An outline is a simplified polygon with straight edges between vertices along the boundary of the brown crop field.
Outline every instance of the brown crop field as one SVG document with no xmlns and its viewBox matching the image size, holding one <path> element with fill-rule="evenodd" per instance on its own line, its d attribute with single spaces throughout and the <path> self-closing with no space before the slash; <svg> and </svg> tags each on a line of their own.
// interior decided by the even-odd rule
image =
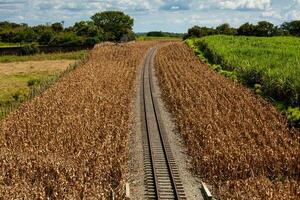
<svg viewBox="0 0 300 200">
<path fill-rule="evenodd" d="M 272 105 L 246 88 L 223 77 L 212 70 L 198 59 L 191 50 L 184 43 L 174 42 L 161 48 L 157 54 L 155 63 L 156 71 L 163 93 L 163 97 L 170 111 L 175 118 L 178 130 L 182 135 L 186 144 L 193 168 L 195 173 L 214 186 L 217 194 L 223 199 L 300 199 L 300 131 L 289 128 L 286 121 Z"/>
<path fill-rule="evenodd" d="M 5 119 L 0 122 L 0 199 L 107 199 L 113 189 L 117 195 L 122 195 L 120 191 L 124 185 L 128 153 L 128 141 L 131 125 L 131 102 L 135 94 L 135 83 L 139 66 L 143 60 L 145 53 L 154 42 L 138 42 L 118 45 L 112 44 L 99 45 L 92 50 L 88 61 L 84 64 L 63 77 L 51 87 L 39 96 L 22 105 Z"/>
</svg>

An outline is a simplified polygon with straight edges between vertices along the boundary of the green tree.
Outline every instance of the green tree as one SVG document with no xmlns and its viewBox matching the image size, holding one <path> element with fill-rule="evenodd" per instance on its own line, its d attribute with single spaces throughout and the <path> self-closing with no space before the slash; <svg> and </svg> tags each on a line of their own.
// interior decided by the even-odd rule
<svg viewBox="0 0 300 200">
<path fill-rule="evenodd" d="M 15 39 L 18 42 L 25 42 L 29 43 L 37 41 L 38 35 L 33 29 L 29 28 L 25 28 L 25 29 L 18 31 L 14 34 L 16 34 Z"/>
<path fill-rule="evenodd" d="M 105 12 L 97 13 L 91 17 L 95 25 L 104 30 L 104 31 L 108 37 L 107 40 L 114 41 L 120 41 L 124 36 L 125 35 L 129 35 L 132 33 L 132 29 L 134 22 L 134 21 L 130 16 L 126 15 L 122 12 L 118 11 L 107 11 Z"/>
<path fill-rule="evenodd" d="M 294 20 L 296 21 L 288 22 L 283 23 L 281 27 L 285 33 L 287 33 L 291 35 L 298 36 L 300 36 L 300 20 Z"/>
<path fill-rule="evenodd" d="M 103 30 L 95 25 L 93 21 L 83 21 L 75 23 L 74 28 L 73 26 L 73 31 L 75 31 L 78 36 L 96 37 L 100 37 L 103 33 Z"/>
<path fill-rule="evenodd" d="M 61 23 L 57 22 L 58 23 L 53 23 L 51 26 L 51 28 L 54 30 L 52 31 L 58 32 L 62 32 L 64 29 L 63 25 Z"/>
<path fill-rule="evenodd" d="M 272 23 L 265 21 L 261 21 L 257 23 L 259 24 L 255 26 L 254 31 L 254 35 L 256 36 L 265 37 L 269 37 L 274 35 L 275 27 Z"/>
<path fill-rule="evenodd" d="M 195 26 L 191 28 L 188 31 L 188 37 L 204 37 L 206 36 L 215 34 L 217 32 L 212 28 L 210 28 L 204 27 Z"/>
<path fill-rule="evenodd" d="M 45 45 L 49 44 L 49 42 L 53 39 L 54 35 L 53 31 L 49 30 L 45 30 L 45 31 L 40 33 L 40 36 L 38 40 L 39 44 Z"/>
<path fill-rule="evenodd" d="M 49 43 L 50 46 L 76 46 L 81 45 L 83 44 L 83 40 L 82 37 L 77 36 L 74 32 L 63 32 L 56 34 L 53 38 Z"/>
<path fill-rule="evenodd" d="M 227 23 L 225 23 L 221 25 L 217 27 L 216 26 L 216 31 L 218 34 L 229 35 L 235 35 L 236 33 L 236 29 L 229 27 L 231 26 Z"/>
<path fill-rule="evenodd" d="M 238 35 L 242 35 L 249 36 L 253 35 L 254 33 L 255 26 L 254 25 L 249 23 L 246 23 L 242 25 L 238 28 L 237 33 Z"/>
<path fill-rule="evenodd" d="M 147 35 L 147 36 L 152 37 L 163 37 L 168 36 L 161 31 L 150 31 L 152 32 L 148 32 Z"/>
</svg>

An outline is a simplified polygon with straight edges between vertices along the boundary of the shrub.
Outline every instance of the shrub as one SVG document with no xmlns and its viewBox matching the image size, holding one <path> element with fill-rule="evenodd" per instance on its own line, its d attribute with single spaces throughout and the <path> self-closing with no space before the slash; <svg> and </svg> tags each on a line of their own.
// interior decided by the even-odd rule
<svg viewBox="0 0 300 200">
<path fill-rule="evenodd" d="M 300 112 L 299 107 L 294 108 L 290 107 L 289 107 L 286 112 L 286 115 L 289 121 L 291 121 L 295 126 L 300 127 Z"/>
<path fill-rule="evenodd" d="M 27 82 L 27 86 L 30 87 L 37 85 L 41 83 L 41 80 L 40 79 L 32 78 L 33 79 L 29 79 Z"/>
<path fill-rule="evenodd" d="M 54 37 L 54 33 L 51 31 L 46 31 L 42 33 L 41 32 L 40 38 L 39 36 L 38 42 L 43 45 L 47 45 L 52 39 Z"/>
<path fill-rule="evenodd" d="M 27 91 L 23 89 L 18 89 L 18 90 L 14 92 L 11 96 L 11 98 L 12 96 L 11 101 L 7 102 L 7 105 L 12 103 L 12 101 L 17 102 L 23 101 L 27 94 Z"/>
<path fill-rule="evenodd" d="M 26 45 L 22 47 L 21 48 L 21 55 L 33 55 L 39 53 L 39 48 L 34 44 L 29 44 L 31 45 Z"/>
<path fill-rule="evenodd" d="M 98 37 L 93 37 L 91 38 L 87 38 L 84 43 L 86 46 L 93 46 L 101 41 Z"/>
<path fill-rule="evenodd" d="M 50 47 L 51 46 L 78 46 L 83 44 L 83 40 L 82 37 L 76 35 L 75 33 L 71 32 L 63 32 L 58 34 L 49 42 Z"/>
<path fill-rule="evenodd" d="M 254 87 L 255 93 L 258 94 L 262 94 L 262 88 L 261 84 L 255 84 Z"/>
</svg>

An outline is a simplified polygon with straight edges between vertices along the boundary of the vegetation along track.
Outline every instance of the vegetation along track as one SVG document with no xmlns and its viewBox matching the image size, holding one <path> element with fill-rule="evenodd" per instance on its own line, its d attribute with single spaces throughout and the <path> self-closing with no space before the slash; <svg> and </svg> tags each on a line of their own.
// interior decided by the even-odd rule
<svg viewBox="0 0 300 200">
<path fill-rule="evenodd" d="M 290 128 L 285 120 L 272 105 L 248 89 L 216 73 L 196 57 L 191 49 L 183 43 L 174 42 L 159 49 L 155 59 L 155 66 L 160 86 L 163 91 L 163 97 L 168 109 L 174 117 L 178 130 L 183 137 L 190 157 L 194 172 L 207 182 L 214 186 L 218 195 L 223 199 L 300 199 L 300 179 L 299 172 L 300 148 L 299 131 Z"/>
<path fill-rule="evenodd" d="M 154 87 L 153 85 L 152 70 L 154 57 L 157 49 L 154 46 L 147 54 L 143 68 L 141 90 L 141 110 L 142 126 L 144 145 L 144 158 L 146 194 L 148 199 L 186 199 L 182 183 L 181 182 L 177 166 L 173 157 L 171 150 L 162 121 L 157 101 L 153 91 Z"/>
<path fill-rule="evenodd" d="M 130 107 L 135 91 L 135 82 L 138 70 L 148 49 L 153 46 L 153 42 L 137 42 L 125 44 L 106 44 L 98 45 L 91 51 L 88 61 L 63 77 L 51 87 L 39 96 L 23 104 L 0 123 L 0 199 L 109 199 L 112 191 L 116 193 L 116 199 L 122 199 L 128 157 L 129 157 L 128 144 L 132 115 Z"/>
</svg>

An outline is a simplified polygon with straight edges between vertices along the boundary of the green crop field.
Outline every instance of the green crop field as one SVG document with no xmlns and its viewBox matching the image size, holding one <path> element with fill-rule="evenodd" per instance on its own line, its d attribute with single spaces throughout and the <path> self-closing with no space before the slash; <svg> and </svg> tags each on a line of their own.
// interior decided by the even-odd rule
<svg viewBox="0 0 300 200">
<path fill-rule="evenodd" d="M 210 36 L 202 38 L 192 39 L 186 41 L 202 58 L 207 59 L 210 64 L 213 64 L 214 69 L 231 78 L 239 81 L 255 89 L 255 91 L 269 98 L 283 110 L 291 121 L 299 124 L 300 118 L 299 106 L 300 104 L 300 38 L 292 37 L 274 37 L 270 38 L 256 37 L 232 36 L 224 36 L 219 35 L 215 36 Z"/>
</svg>

